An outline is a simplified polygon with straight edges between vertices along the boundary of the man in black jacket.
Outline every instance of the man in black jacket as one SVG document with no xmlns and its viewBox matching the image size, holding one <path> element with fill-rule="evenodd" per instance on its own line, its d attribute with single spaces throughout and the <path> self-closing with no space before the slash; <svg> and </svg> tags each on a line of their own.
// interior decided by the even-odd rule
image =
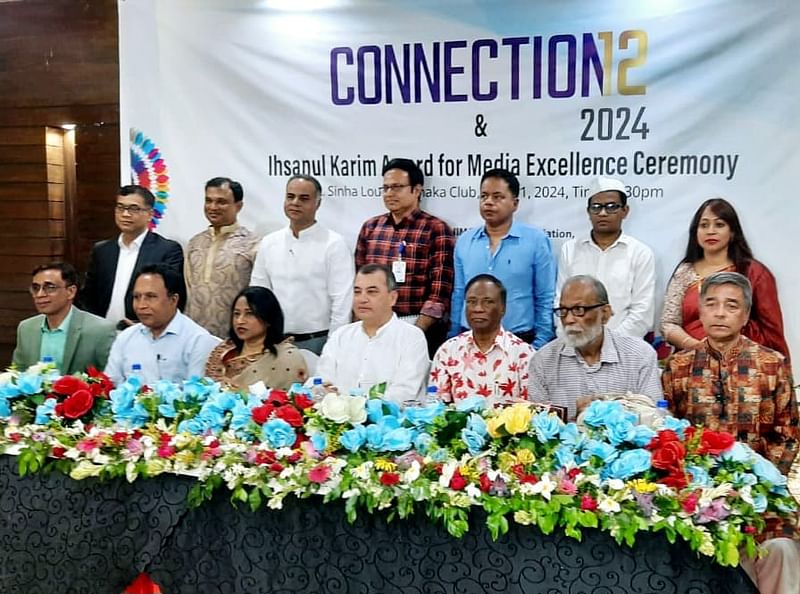
<svg viewBox="0 0 800 594">
<path fill-rule="evenodd" d="M 155 201 L 154 195 L 146 188 L 136 185 L 128 185 L 120 188 L 115 204 L 115 222 L 120 231 L 119 238 L 97 242 L 93 247 L 82 295 L 84 308 L 95 314 L 117 323 L 119 328 L 124 328 L 137 321 L 133 308 L 132 297 L 133 282 L 142 267 L 155 264 L 163 264 L 174 269 L 183 279 L 183 253 L 180 244 L 148 230 Z M 182 307 L 185 300 L 185 289 L 178 304 Z"/>
</svg>

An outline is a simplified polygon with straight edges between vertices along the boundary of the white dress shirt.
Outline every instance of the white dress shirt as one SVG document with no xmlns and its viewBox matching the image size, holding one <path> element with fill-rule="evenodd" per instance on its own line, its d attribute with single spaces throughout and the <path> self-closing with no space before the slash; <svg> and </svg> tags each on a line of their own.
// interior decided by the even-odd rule
<svg viewBox="0 0 800 594">
<path fill-rule="evenodd" d="M 267 235 L 260 244 L 253 268 L 250 285 L 270 288 L 275 294 L 281 306 L 285 321 L 284 327 L 287 334 L 304 334 L 326 330 L 333 331 L 349 322 L 351 309 L 354 274 L 353 256 L 341 235 L 316 223 L 295 236 L 289 227 Z"/>
<path fill-rule="evenodd" d="M 603 251 L 589 236 L 570 240 L 563 245 L 559 256 L 556 304 L 558 304 L 562 285 L 569 277 L 580 274 L 591 275 L 603 283 L 608 293 L 613 315 L 606 326 L 629 336 L 643 337 L 653 328 L 655 311 L 655 260 L 652 250 L 646 245 L 632 237 L 622 233 L 616 241 Z"/>
<path fill-rule="evenodd" d="M 386 382 L 387 386 L 384 397 L 400 404 L 419 400 L 425 391 L 429 368 L 428 349 L 424 333 L 419 328 L 399 320 L 394 313 L 391 320 L 378 329 L 374 337 L 369 337 L 364 330 L 361 322 L 352 323 L 340 328 L 329 337 L 318 363 L 316 375 L 331 383 L 344 393 L 354 388 L 368 389 L 377 383 Z"/>
<path fill-rule="evenodd" d="M 121 234 L 118 238 L 119 253 L 113 287 L 109 305 L 105 318 L 115 323 L 126 318 L 125 298 L 131 278 L 139 253 L 142 244 L 148 232 L 146 230 L 126 246 L 123 241 Z"/>
</svg>

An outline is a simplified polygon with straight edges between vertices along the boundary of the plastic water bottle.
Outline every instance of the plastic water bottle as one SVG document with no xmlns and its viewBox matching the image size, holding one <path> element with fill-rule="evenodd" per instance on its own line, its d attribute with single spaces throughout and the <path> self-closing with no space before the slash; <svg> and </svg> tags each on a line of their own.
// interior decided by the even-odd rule
<svg viewBox="0 0 800 594">
<path fill-rule="evenodd" d="M 425 405 L 434 404 L 439 400 L 438 393 L 438 389 L 436 385 L 428 385 L 426 391 L 424 402 Z"/>
<path fill-rule="evenodd" d="M 653 424 L 658 427 L 660 427 L 663 425 L 665 418 L 671 416 L 669 409 L 669 402 L 663 399 L 658 401 L 657 400 L 656 409 L 653 416 Z"/>
<path fill-rule="evenodd" d="M 46 355 L 42 357 L 41 362 L 44 364 L 51 364 L 54 362 L 54 358 L 50 355 Z"/>
<path fill-rule="evenodd" d="M 143 385 L 142 372 L 142 367 L 140 363 L 133 363 L 131 366 L 131 371 L 127 378 L 127 380 L 133 384 L 135 384 L 137 388 L 141 387 Z"/>
<path fill-rule="evenodd" d="M 311 396 L 313 401 L 321 401 L 325 396 L 327 392 L 323 385 L 322 377 L 315 376 L 313 380 L 311 391 Z"/>
</svg>

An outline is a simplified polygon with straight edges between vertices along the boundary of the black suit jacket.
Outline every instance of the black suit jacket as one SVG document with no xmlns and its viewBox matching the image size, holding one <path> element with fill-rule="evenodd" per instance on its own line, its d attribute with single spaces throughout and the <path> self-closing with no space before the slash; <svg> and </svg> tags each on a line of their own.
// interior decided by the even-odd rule
<svg viewBox="0 0 800 594">
<path fill-rule="evenodd" d="M 114 238 L 96 243 L 92 249 L 84 286 L 81 295 L 81 302 L 86 310 L 102 317 L 107 313 L 111 298 L 119 254 L 118 239 Z M 137 275 L 143 267 L 154 264 L 163 264 L 173 268 L 183 280 L 183 250 L 177 242 L 165 238 L 153 232 L 148 232 L 141 246 L 125 297 L 126 318 L 137 321 L 133 308 L 132 290 Z M 181 305 L 185 299 L 185 290 L 181 290 Z"/>
</svg>

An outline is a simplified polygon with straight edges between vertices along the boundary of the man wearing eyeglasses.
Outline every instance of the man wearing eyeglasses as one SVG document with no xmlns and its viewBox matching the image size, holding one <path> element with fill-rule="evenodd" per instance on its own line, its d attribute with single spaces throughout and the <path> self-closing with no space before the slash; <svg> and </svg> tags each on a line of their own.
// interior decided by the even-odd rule
<svg viewBox="0 0 800 594">
<path fill-rule="evenodd" d="M 619 180 L 606 177 L 598 177 L 591 181 L 587 210 L 592 227 L 589 235 L 570 240 L 562 245 L 558 265 L 558 287 L 570 276 L 581 274 L 592 275 L 603 283 L 608 289 L 612 314 L 607 327 L 631 336 L 643 337 L 651 330 L 654 322 L 655 298 L 655 259 L 652 251 L 647 245 L 622 232 L 622 223 L 629 213 L 625 185 Z"/>
<path fill-rule="evenodd" d="M 12 360 L 19 369 L 24 369 L 49 357 L 64 375 L 85 371 L 90 365 L 102 371 L 106 364 L 111 346 L 116 335 L 114 324 L 82 310 L 72 305 L 78 290 L 78 274 L 74 267 L 67 263 L 54 262 L 37 267 L 32 274 L 32 281 L 29 288 L 38 314 L 19 323 L 17 330 L 17 341 Z"/>
<path fill-rule="evenodd" d="M 183 251 L 179 244 L 148 230 L 155 205 L 155 197 L 149 189 L 136 185 L 128 185 L 120 188 L 115 205 L 115 222 L 121 233 L 116 240 L 110 239 L 96 243 L 92 248 L 85 283 L 82 292 L 82 303 L 87 310 L 117 324 L 119 329 L 124 329 L 137 321 L 133 306 L 133 281 L 143 267 L 155 264 L 163 264 L 171 268 L 183 278 Z"/>
<path fill-rule="evenodd" d="M 356 270 L 369 263 L 383 264 L 390 267 L 398 284 L 398 296 L 394 309 L 400 319 L 415 325 L 425 332 L 430 357 L 446 338 L 450 299 L 453 287 L 453 256 L 454 234 L 444 221 L 421 210 L 419 206 L 425 177 L 418 165 L 410 159 L 396 158 L 388 162 L 383 169 L 383 197 L 388 213 L 367 220 L 362 226 L 356 243 L 355 258 Z"/>
<path fill-rule="evenodd" d="M 782 354 L 756 343 L 740 333 L 748 320 L 752 304 L 752 288 L 746 276 L 733 272 L 718 272 L 707 277 L 701 286 L 699 314 L 706 336 L 697 348 L 676 353 L 667 362 L 662 378 L 665 396 L 674 415 L 715 431 L 727 431 L 772 462 L 784 475 L 788 474 L 798 451 L 798 406 L 792 385 L 791 370 Z M 800 579 L 800 548 L 796 542 L 783 537 L 765 542 L 770 555 L 757 561 L 743 560 L 743 565 L 762 592 L 796 592 Z M 766 537 L 797 536 L 793 528 L 768 519 Z"/>
<path fill-rule="evenodd" d="M 535 354 L 532 362 L 530 396 L 532 400 L 567 408 L 569 421 L 576 418 L 578 401 L 587 402 L 598 395 L 630 392 L 647 396 L 655 403 L 663 397 L 655 352 L 642 338 L 632 337 L 606 327 L 612 313 L 605 285 L 589 275 L 576 275 L 566 280 L 561 291 L 559 306 L 552 311 L 559 318 L 563 330 L 560 337 L 546 345 Z"/>
</svg>

